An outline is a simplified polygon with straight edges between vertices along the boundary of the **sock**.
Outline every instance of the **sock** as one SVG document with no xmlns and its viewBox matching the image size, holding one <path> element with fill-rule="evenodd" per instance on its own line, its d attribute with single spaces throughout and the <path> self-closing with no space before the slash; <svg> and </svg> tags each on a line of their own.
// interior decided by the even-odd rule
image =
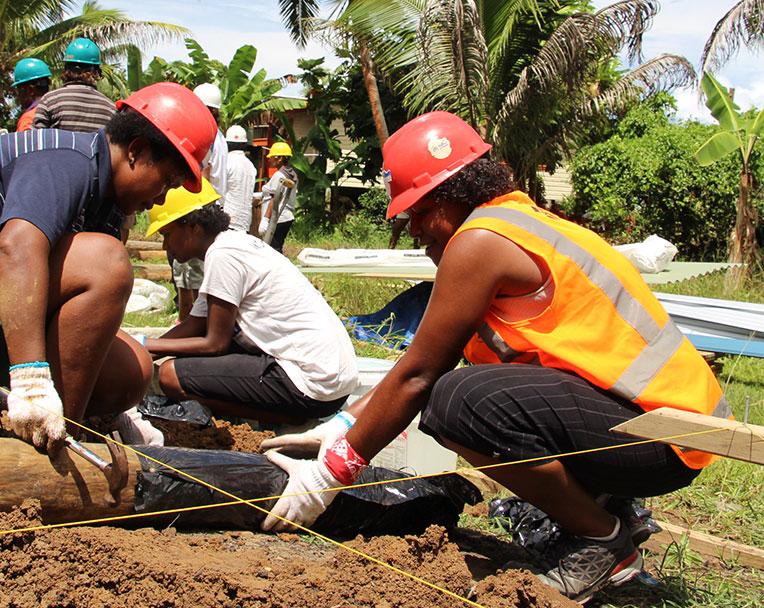
<svg viewBox="0 0 764 608">
<path fill-rule="evenodd" d="M 585 536 L 584 538 L 590 539 L 599 542 L 607 542 L 615 540 L 618 535 L 620 531 L 621 523 L 619 518 L 615 518 L 616 522 L 613 531 L 608 535 L 603 537 Z"/>
</svg>

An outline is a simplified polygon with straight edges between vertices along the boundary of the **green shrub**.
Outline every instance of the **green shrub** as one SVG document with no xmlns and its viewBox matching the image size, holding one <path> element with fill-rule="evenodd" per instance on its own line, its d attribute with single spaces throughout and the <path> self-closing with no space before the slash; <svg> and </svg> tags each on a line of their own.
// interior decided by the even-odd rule
<svg viewBox="0 0 764 608">
<path fill-rule="evenodd" d="M 735 221 L 735 205 L 738 192 L 739 165 L 734 157 L 727 158 L 710 168 L 700 167 L 693 154 L 716 128 L 693 122 L 679 123 L 671 122 L 665 98 L 641 104 L 630 111 L 621 122 L 615 135 L 605 142 L 584 148 L 576 155 L 571 166 L 575 194 L 563 203 L 563 210 L 575 219 L 587 224 L 613 243 L 637 242 L 654 233 L 676 244 L 681 259 L 702 260 L 726 259 L 728 238 Z M 753 167 L 756 181 L 762 176 L 761 162 L 756 162 Z"/>
<path fill-rule="evenodd" d="M 370 222 L 381 225 L 386 224 L 386 211 L 390 200 L 385 189 L 380 187 L 372 187 L 358 197 L 358 215 L 366 219 Z"/>
</svg>

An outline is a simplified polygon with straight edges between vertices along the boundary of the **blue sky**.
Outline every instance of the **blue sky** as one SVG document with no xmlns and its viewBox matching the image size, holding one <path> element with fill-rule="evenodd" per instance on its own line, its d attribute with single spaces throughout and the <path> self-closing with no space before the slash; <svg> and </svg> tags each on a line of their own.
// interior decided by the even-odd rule
<svg viewBox="0 0 764 608">
<path fill-rule="evenodd" d="M 253 44 L 259 50 L 257 66 L 266 68 L 269 75 L 275 77 L 297 71 L 297 57 L 326 57 L 329 65 L 337 63 L 329 50 L 312 41 L 305 50 L 297 49 L 281 24 L 277 0 L 100 0 L 101 6 L 121 9 L 133 19 L 164 21 L 187 27 L 211 57 L 227 62 L 238 47 L 244 44 Z M 666 52 L 684 55 L 697 67 L 704 43 L 717 21 L 736 3 L 732 0 L 662 0 L 661 9 L 644 39 L 644 56 L 648 58 Z M 736 101 L 744 110 L 752 105 L 764 107 L 764 75 L 761 68 L 761 57 L 744 50 L 717 75 L 723 83 L 736 88 Z M 681 116 L 707 118 L 706 109 L 698 105 L 696 93 L 691 90 L 676 91 Z M 156 54 L 169 60 L 187 57 L 183 43 L 174 43 L 147 50 L 148 58 Z M 592 0 L 597 9 L 610 4 L 613 0 Z"/>
</svg>

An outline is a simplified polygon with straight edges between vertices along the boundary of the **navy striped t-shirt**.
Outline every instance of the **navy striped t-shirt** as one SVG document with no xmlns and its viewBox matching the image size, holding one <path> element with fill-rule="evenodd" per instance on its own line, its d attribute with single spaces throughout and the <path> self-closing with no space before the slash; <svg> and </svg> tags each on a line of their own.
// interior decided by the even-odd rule
<svg viewBox="0 0 764 608">
<path fill-rule="evenodd" d="M 92 231 L 118 236 L 123 216 L 106 194 L 111 180 L 111 159 L 107 140 L 103 130 L 96 133 L 76 133 L 53 129 L 40 129 L 0 135 L 0 228 L 11 219 L 19 218 L 30 222 L 45 234 L 52 246 L 67 232 Z"/>
</svg>

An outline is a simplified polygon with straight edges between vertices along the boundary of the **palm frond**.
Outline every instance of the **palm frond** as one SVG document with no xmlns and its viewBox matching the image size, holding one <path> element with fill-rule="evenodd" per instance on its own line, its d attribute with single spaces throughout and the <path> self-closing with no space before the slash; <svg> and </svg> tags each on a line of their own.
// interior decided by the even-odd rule
<svg viewBox="0 0 764 608">
<path fill-rule="evenodd" d="M 473 0 L 433 0 L 426 3 L 416 36 L 416 58 L 407 74 L 397 83 L 399 89 L 406 92 L 405 97 L 407 108 L 413 113 L 431 109 L 448 110 L 461 116 L 478 128 L 484 116 L 484 106 L 488 83 L 487 76 L 488 54 L 477 5 Z"/>
<path fill-rule="evenodd" d="M 319 4 L 318 0 L 279 0 L 279 11 L 282 17 L 282 22 L 289 32 L 292 40 L 301 48 L 305 46 L 310 35 L 306 20 L 317 17 L 319 12 Z"/>
<path fill-rule="evenodd" d="M 639 54 L 641 46 L 641 37 L 658 8 L 655 0 L 623 0 L 592 14 L 574 14 L 567 18 L 553 33 L 530 64 L 520 74 L 517 84 L 505 97 L 497 116 L 497 123 L 507 120 L 508 116 L 522 107 L 531 92 L 545 91 L 555 86 L 564 86 L 572 90 L 586 80 L 595 66 L 617 54 L 621 48 L 626 47 L 631 54 Z"/>
<path fill-rule="evenodd" d="M 742 0 L 734 6 L 718 21 L 706 43 L 702 54 L 700 72 L 714 72 L 723 66 L 739 49 L 741 45 L 750 49 L 761 48 L 764 44 L 764 0 Z"/>
<path fill-rule="evenodd" d="M 697 76 L 691 63 L 682 56 L 671 54 L 661 54 L 626 73 L 613 85 L 589 101 L 581 107 L 578 113 L 581 118 L 604 110 L 615 111 L 626 109 L 635 98 L 649 96 L 659 91 L 667 91 L 672 89 L 692 85 L 696 80 Z"/>
</svg>

